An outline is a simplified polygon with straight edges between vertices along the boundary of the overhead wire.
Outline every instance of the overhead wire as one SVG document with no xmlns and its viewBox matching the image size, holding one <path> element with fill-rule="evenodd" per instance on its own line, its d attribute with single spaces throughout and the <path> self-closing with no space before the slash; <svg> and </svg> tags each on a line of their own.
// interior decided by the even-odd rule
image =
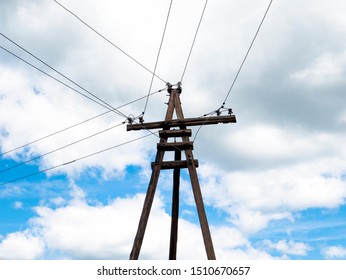
<svg viewBox="0 0 346 280">
<path fill-rule="evenodd" d="M 75 92 L 81 95 L 95 103 L 105 108 L 110 109 L 109 107 L 93 99 L 87 95 L 76 89 L 72 87 L 66 83 L 53 76 L 45 71 L 41 69 L 24 59 L 12 52 L 4 47 L 0 45 L 0 48 L 6 52 L 10 54 L 20 60 L 33 68 L 42 73 L 61 84 Z"/>
<path fill-rule="evenodd" d="M 1 32 L 0 31 L 0 35 L 25 52 L 34 58 L 39 61 L 50 69 L 64 78 L 73 84 L 87 93 L 94 98 L 99 101 L 98 103 L 97 101 L 96 103 L 108 109 L 113 109 L 115 113 L 116 113 L 121 116 L 126 118 L 127 116 L 118 110 L 117 110 L 111 105 L 80 85 L 59 71 L 54 68 L 50 65 L 20 45 Z M 83 94 L 82 94 L 78 91 L 76 91 L 84 97 L 87 95 Z M 89 100 L 96 101 L 94 99 L 87 97 Z M 101 105 L 99 102 L 103 104 L 105 105 Z M 28 64 L 32 66 L 33 65 L 28 63 Z M 24 61 L 23 59 L 20 60 Z"/>
<path fill-rule="evenodd" d="M 27 143 L 12 149 L 6 151 L 2 153 L 0 153 L 0 157 L 23 148 L 53 136 L 71 129 L 83 124 L 100 117 L 107 114 L 111 112 L 113 110 L 109 110 L 100 114 L 90 118 L 78 123 L 72 125 L 54 132 L 47 135 L 31 141 Z"/>
<path fill-rule="evenodd" d="M 141 119 L 142 121 L 147 108 L 149 99 L 149 95 L 151 91 L 153 83 L 155 76 L 158 63 L 161 51 L 165 36 L 169 18 L 170 16 L 173 0 L 171 0 L 167 14 L 166 21 L 164 27 L 163 33 L 160 44 L 158 52 L 156 59 L 155 65 L 152 76 L 148 92 L 148 96 L 147 97 Z"/>
<path fill-rule="evenodd" d="M 182 84 L 183 79 L 185 75 L 186 70 L 189 63 L 189 62 L 195 43 L 200 27 L 208 2 L 208 0 L 206 0 L 204 5 L 200 19 L 196 30 L 192 44 L 186 61 L 183 71 L 180 81 Z"/>
<path fill-rule="evenodd" d="M 220 115 L 224 112 L 228 111 L 229 114 L 232 114 L 232 109 L 228 108 L 229 109 L 221 109 L 220 107 L 220 109 L 212 111 L 212 112 L 205 114 L 202 116 L 200 117 L 204 117 L 208 116 L 204 122 L 200 125 L 195 134 L 194 138 L 192 142 L 194 143 L 199 133 L 202 128 L 207 122 L 208 120 L 216 114 L 219 116 Z"/>
<path fill-rule="evenodd" d="M 153 134 L 147 134 L 147 135 L 131 140 L 92 154 L 64 163 L 60 165 L 49 168 L 23 177 L 0 184 L 0 186 L 11 183 L 18 180 L 33 176 L 40 173 L 46 172 L 53 169 L 66 165 L 70 164 L 76 161 L 81 160 L 86 158 L 127 144 L 149 136 Z M 223 108 L 234 86 L 251 50 L 258 35 L 273 2 L 273 0 L 271 0 L 262 20 L 259 26 L 247 52 L 241 64 L 230 88 L 224 100 L 223 105 L 219 108 Z M 162 81 L 166 83 L 165 81 L 156 75 L 156 68 L 158 61 L 161 48 L 164 36 L 163 35 L 159 51 L 156 62 L 154 71 L 153 72 L 141 64 L 110 41 L 82 20 L 76 15 L 67 9 L 58 2 L 58 1 L 53 0 L 58 4 L 73 15 L 83 23 L 122 52 L 137 63 L 150 72 L 153 76 L 158 78 Z M 97 101 L 86 96 L 70 86 L 47 73 L 1 46 L 0 48 L 16 57 L 34 68 L 66 86 L 78 93 L 97 103 L 97 102 Z M 181 77 L 181 81 L 183 80 L 191 55 L 197 36 L 206 8 L 208 0 L 206 0 L 199 23 L 197 28 L 189 54 Z M 102 115 L 114 110 L 116 109 L 114 107 L 113 109 L 100 115 Z M 41 61 L 43 63 L 48 67 L 55 71 L 55 70 L 48 65 Z M 25 51 L 30 54 L 30 53 L 15 43 L 19 47 Z M 152 86 L 153 78 L 152 79 L 150 87 Z M 167 18 L 166 24 L 167 26 L 168 16 Z M 71 79 L 70 82 L 75 83 Z M 98 100 L 98 97 L 93 96 Z M 102 104 L 105 101 L 101 100 Z M 100 105 L 104 107 L 105 106 L 98 103 Z M 170 7 L 171 9 L 172 0 Z M 69 80 L 66 76 L 65 78 Z M 81 86 L 75 84 L 79 87 Z M 86 89 L 80 87 L 84 90 Z M 61 75 L 61 73 L 57 72 Z M 198 131 L 199 133 L 200 127 Z"/>
<path fill-rule="evenodd" d="M 63 5 L 59 2 L 55 0 L 52 0 L 66 11 L 72 15 L 77 19 L 83 24 L 99 36 L 107 42 L 117 49 L 122 53 L 132 60 L 144 69 L 152 74 L 163 82 L 166 83 L 166 81 L 159 76 L 141 63 L 132 56 L 126 52 L 114 43 L 109 39 L 107 38 L 94 28 L 91 26 L 85 21 L 75 13 Z"/>
<path fill-rule="evenodd" d="M 96 98 L 97 100 L 95 100 L 91 98 L 85 94 L 75 89 L 64 82 L 58 79 L 44 71 L 40 69 L 31 63 L 20 57 L 12 52 L 1 46 L 0 47 L 0 48 L 4 50 L 15 57 L 24 62 L 30 66 L 41 72 L 60 83 L 76 92 L 86 98 L 98 104 L 99 105 L 109 109 L 111 108 L 111 111 L 118 114 L 119 115 L 132 122 L 135 122 L 135 119 L 132 119 L 115 108 L 111 105 L 99 98 L 95 95 L 89 91 L 79 85 L 46 63 L 29 52 L 6 36 L 0 32 L 0 36 L 1 35 L 29 54 L 57 73 L 73 83 L 74 84 L 88 93 Z M 150 130 L 146 129 L 149 132 L 156 136 L 155 133 L 151 132 Z M 97 101 L 98 100 L 102 101 L 101 102 Z"/>
<path fill-rule="evenodd" d="M 153 134 L 146 134 L 146 135 L 130 140 L 102 150 L 71 160 L 64 163 L 47 168 L 43 170 L 20 177 L 1 183 L 0 182 L 0 186 L 8 185 L 8 184 L 12 183 L 43 173 L 71 164 L 85 159 L 102 153 L 131 143 L 142 139 L 152 135 Z"/>
<path fill-rule="evenodd" d="M 55 149 L 51 151 L 45 153 L 30 159 L 4 169 L 0 170 L 0 173 L 3 173 L 23 165 L 36 160 L 44 157 L 51 154 L 64 149 L 71 146 L 81 142 L 99 135 L 118 127 L 124 124 L 126 122 L 122 122 L 122 123 L 116 125 L 100 131 L 91 135 L 87 136 L 83 138 Z"/>
<path fill-rule="evenodd" d="M 119 110 L 95 95 L 66 76 L 33 54 L 18 44 L 7 36 L 0 32 L 0 35 L 33 57 L 45 65 L 49 68 L 63 77 L 72 83 L 92 96 L 96 99 L 97 100 L 95 100 L 75 89 L 44 71 L 35 66 L 31 63 L 20 57 L 12 52 L 1 46 L 0 47 L 1 48 L 12 55 L 24 62 L 30 66 L 45 74 L 51 78 L 55 80 L 69 88 L 73 90 L 84 97 L 85 97 L 94 102 L 108 109 L 110 109 L 111 108 L 113 112 L 129 120 L 128 116 L 121 112 Z M 150 97 L 150 94 L 146 95 Z M 151 132 L 147 128 L 147 131 Z M 135 120 L 130 120 L 133 121 Z"/>
<path fill-rule="evenodd" d="M 0 48 L 7 52 L 18 59 L 32 67 L 56 81 L 69 88 L 75 92 L 94 102 L 107 109 L 110 109 L 109 107 L 102 103 L 98 102 L 98 101 L 93 99 L 85 94 L 77 90 L 66 83 L 60 80 L 46 72 L 29 62 L 22 58 L 5 48 L 0 45 Z M 129 122 L 136 122 L 135 119 L 137 118 L 132 118 L 122 113 L 118 110 L 112 106 L 111 105 L 111 112 L 114 112 L 118 114 L 121 114 L 121 116 L 126 118 Z M 149 129 L 145 128 L 149 133 L 158 137 L 155 133 L 150 131 Z"/>
<path fill-rule="evenodd" d="M 105 112 L 92 117 L 85 120 L 69 126 L 47 135 L 31 141 L 27 143 L 7 151 L 0 153 L 0 157 L 5 155 L 7 154 L 28 146 L 48 138 L 76 127 L 83 124 L 105 115 L 113 111 L 113 109 L 112 109 Z M 132 104 L 141 100 L 147 97 L 147 95 L 141 97 L 122 105 L 117 107 L 116 109 L 119 109 Z M 150 93 L 150 96 L 158 93 L 166 89 L 166 88 L 159 90 L 155 92 Z"/>
<path fill-rule="evenodd" d="M 240 66 L 237 72 L 229 90 L 223 102 L 221 107 L 225 105 L 230 94 L 233 89 L 236 82 L 242 69 L 255 42 L 261 29 L 263 24 L 272 5 L 273 1 L 274 0 L 271 0 L 268 5 L 268 6 L 260 23 L 255 34 L 247 51 L 245 57 L 244 57 Z"/>
<path fill-rule="evenodd" d="M 269 3 L 260 23 L 253 38 L 249 47 L 242 61 L 229 90 L 222 104 L 219 109 L 216 110 L 211 113 L 205 115 L 203 116 L 210 115 L 208 118 L 210 118 L 215 114 L 219 114 L 225 107 L 225 106 L 230 94 L 233 89 L 235 84 L 246 61 L 258 36 L 264 22 L 271 7 L 274 0 L 271 0 Z M 208 119 L 198 128 L 198 129 L 193 141 L 194 143 L 197 137 L 197 136 L 201 129 L 205 124 Z M 225 109 L 225 111 L 228 111 L 231 115 L 232 113 L 232 109 Z"/>
</svg>

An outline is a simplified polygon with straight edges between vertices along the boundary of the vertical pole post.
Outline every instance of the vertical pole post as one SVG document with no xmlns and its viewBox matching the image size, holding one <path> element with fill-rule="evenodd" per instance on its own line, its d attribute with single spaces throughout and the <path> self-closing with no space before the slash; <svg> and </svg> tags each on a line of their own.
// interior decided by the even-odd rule
<svg viewBox="0 0 346 280">
<path fill-rule="evenodd" d="M 178 230 L 179 208 L 179 204 L 180 172 L 180 168 L 175 168 L 173 172 L 173 184 L 172 205 L 171 230 L 170 243 L 169 260 L 176 260 L 177 252 Z M 180 160 L 181 160 L 181 151 L 175 151 L 175 161 Z"/>
</svg>

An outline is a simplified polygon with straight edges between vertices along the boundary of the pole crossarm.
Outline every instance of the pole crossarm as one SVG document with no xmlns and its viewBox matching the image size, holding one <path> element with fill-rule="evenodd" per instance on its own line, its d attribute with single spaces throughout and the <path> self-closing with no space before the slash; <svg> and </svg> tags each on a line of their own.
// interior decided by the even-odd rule
<svg viewBox="0 0 346 280">
<path fill-rule="evenodd" d="M 221 116 L 205 117 L 193 118 L 177 119 L 166 121 L 151 122 L 145 123 L 135 124 L 131 124 L 127 125 L 127 131 L 138 130 L 147 129 L 145 130 L 156 129 L 166 129 L 174 127 L 189 126 L 209 125 L 223 123 L 236 123 L 236 119 L 235 115 L 229 115 L 225 116 Z"/>
</svg>

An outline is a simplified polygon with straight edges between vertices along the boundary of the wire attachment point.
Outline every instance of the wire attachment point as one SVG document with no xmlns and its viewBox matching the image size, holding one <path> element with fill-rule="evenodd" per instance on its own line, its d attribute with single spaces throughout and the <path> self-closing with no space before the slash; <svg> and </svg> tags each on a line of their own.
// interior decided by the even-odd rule
<svg viewBox="0 0 346 280">
<path fill-rule="evenodd" d="M 172 91 L 172 87 L 173 87 L 168 81 L 166 84 L 167 88 L 167 91 L 170 95 Z"/>
<path fill-rule="evenodd" d="M 181 88 L 182 83 L 180 82 L 178 82 L 177 85 L 177 90 L 178 94 L 181 94 L 182 92 L 182 86 Z"/>
<path fill-rule="evenodd" d="M 127 118 L 127 122 L 130 124 L 132 124 L 133 123 L 135 119 L 133 115 L 129 115 Z"/>
</svg>

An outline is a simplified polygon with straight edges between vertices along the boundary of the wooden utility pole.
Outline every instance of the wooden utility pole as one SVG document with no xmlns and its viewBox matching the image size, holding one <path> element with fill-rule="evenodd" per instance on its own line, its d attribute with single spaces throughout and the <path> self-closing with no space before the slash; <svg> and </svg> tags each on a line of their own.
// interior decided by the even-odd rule
<svg viewBox="0 0 346 280">
<path fill-rule="evenodd" d="M 189 126 L 205 125 L 223 123 L 235 123 L 236 119 L 234 115 L 221 116 L 198 118 L 185 118 L 182 109 L 180 100 L 181 88 L 180 86 L 174 89 L 170 85 L 168 89 L 169 95 L 169 100 L 165 120 L 158 122 L 131 124 L 127 125 L 127 130 L 155 129 L 160 128 L 159 134 L 160 140 L 157 146 L 157 151 L 155 160 L 152 164 L 152 172 L 141 215 L 137 231 L 130 256 L 130 260 L 137 260 L 140 252 L 148 220 L 161 170 L 166 169 L 173 169 L 173 185 L 172 204 L 171 227 L 169 257 L 170 260 L 175 260 L 177 252 L 179 205 L 180 169 L 187 168 L 189 173 L 194 197 L 196 205 L 207 256 L 208 260 L 215 260 L 216 258 L 210 232 L 200 187 L 196 169 L 198 166 L 198 161 L 194 159 L 193 152 L 193 143 L 189 138 L 192 134 L 191 130 L 186 128 Z M 163 161 L 166 150 L 175 152 L 174 161 Z M 181 138 L 182 142 L 168 142 L 172 138 Z M 186 159 L 182 161 L 181 157 L 184 150 Z M 173 119 L 174 110 L 178 119 Z M 172 128 L 178 128 L 173 130 Z"/>
</svg>

